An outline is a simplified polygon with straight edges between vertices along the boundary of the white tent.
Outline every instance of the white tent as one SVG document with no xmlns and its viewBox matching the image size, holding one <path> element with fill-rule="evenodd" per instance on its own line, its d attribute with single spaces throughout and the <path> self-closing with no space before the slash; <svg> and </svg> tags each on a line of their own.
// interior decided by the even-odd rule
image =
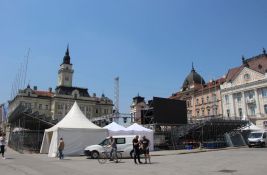
<svg viewBox="0 0 267 175">
<path fill-rule="evenodd" d="M 57 153 L 57 147 L 59 140 L 61 137 L 64 139 L 65 145 L 64 152 L 63 150 L 64 155 L 79 155 L 83 154 L 83 151 L 86 146 L 100 143 L 107 135 L 107 129 L 102 128 L 94 124 L 86 118 L 80 109 L 76 102 L 74 104 L 66 116 L 58 123 L 54 126 L 50 128 L 45 130 L 42 145 L 39 153 L 48 153 L 48 157 L 56 157 Z"/>
<path fill-rule="evenodd" d="M 131 133 L 131 131 L 130 131 L 123 126 L 120 125 L 115 122 L 113 122 L 108 125 L 104 127 L 102 127 L 108 129 L 109 136 L 120 135 L 132 134 Z"/>
<path fill-rule="evenodd" d="M 138 123 L 135 123 L 130 126 L 126 128 L 129 132 L 130 133 L 134 135 L 138 135 L 142 137 L 142 136 L 146 136 L 146 139 L 147 137 L 150 141 L 150 145 L 149 149 L 152 150 L 154 150 L 154 134 L 153 130 L 149 129 L 137 124 Z"/>
<path fill-rule="evenodd" d="M 241 129 L 243 130 L 245 130 L 258 131 L 263 129 L 257 126 L 251 122 L 248 124 L 247 125 L 247 126 L 243 128 Z"/>
</svg>

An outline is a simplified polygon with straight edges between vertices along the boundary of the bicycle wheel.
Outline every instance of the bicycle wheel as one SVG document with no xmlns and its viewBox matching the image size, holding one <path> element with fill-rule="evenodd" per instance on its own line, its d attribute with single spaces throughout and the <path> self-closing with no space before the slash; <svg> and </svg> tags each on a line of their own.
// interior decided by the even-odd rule
<svg viewBox="0 0 267 175">
<path fill-rule="evenodd" d="M 118 152 L 116 153 L 117 160 L 116 160 L 117 164 L 118 162 L 121 162 L 121 159 L 122 159 L 122 153 Z M 116 159 L 116 158 L 115 158 Z"/>
<path fill-rule="evenodd" d="M 102 164 L 106 163 L 107 159 L 107 157 L 106 153 L 101 153 L 98 158 L 98 162 L 101 164 Z"/>
</svg>

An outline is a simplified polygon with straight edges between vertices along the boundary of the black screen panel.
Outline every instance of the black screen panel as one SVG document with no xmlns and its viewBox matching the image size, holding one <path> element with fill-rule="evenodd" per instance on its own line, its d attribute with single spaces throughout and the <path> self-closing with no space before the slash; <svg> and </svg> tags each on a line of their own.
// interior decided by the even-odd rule
<svg viewBox="0 0 267 175">
<path fill-rule="evenodd" d="M 170 124 L 187 124 L 187 112 L 186 101 L 185 101 L 170 99 L 155 97 L 154 96 L 152 104 L 153 108 L 153 119 L 155 123 Z"/>
</svg>

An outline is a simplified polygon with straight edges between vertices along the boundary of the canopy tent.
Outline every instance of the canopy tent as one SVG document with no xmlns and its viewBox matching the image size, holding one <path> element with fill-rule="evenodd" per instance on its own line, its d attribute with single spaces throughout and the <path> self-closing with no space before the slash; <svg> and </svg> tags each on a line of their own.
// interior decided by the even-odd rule
<svg viewBox="0 0 267 175">
<path fill-rule="evenodd" d="M 71 155 L 71 156 L 83 154 L 83 151 L 86 146 L 100 143 L 107 135 L 107 129 L 102 128 L 94 124 L 88 120 L 80 109 L 77 103 L 75 102 L 71 109 L 63 119 L 58 123 L 54 126 L 48 129 L 46 129 L 44 135 L 40 151 L 40 153 L 48 153 L 48 157 L 56 157 L 57 153 L 57 148 L 59 140 L 61 137 L 64 139 L 65 145 L 64 151 L 64 155 Z"/>
<path fill-rule="evenodd" d="M 258 131 L 263 129 L 257 126 L 251 122 L 249 123 L 248 123 L 246 127 L 242 128 L 242 130 L 245 130 Z"/>
<path fill-rule="evenodd" d="M 131 131 L 130 131 L 124 127 L 120 125 L 115 122 L 113 122 L 108 125 L 102 128 L 108 129 L 109 136 L 120 135 L 124 135 L 131 134 Z"/>
<path fill-rule="evenodd" d="M 152 150 L 154 150 L 154 134 L 153 130 L 149 129 L 137 124 L 138 123 L 135 123 L 130 126 L 126 128 L 130 134 L 137 135 L 142 136 L 140 137 L 145 136 L 150 140 L 150 145 L 149 149 Z M 142 139 L 141 137 L 140 139 Z"/>
</svg>

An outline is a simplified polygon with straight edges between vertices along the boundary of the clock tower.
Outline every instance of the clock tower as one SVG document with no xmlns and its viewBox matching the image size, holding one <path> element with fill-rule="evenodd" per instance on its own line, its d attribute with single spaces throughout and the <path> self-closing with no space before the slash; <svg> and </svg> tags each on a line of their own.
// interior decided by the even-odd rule
<svg viewBox="0 0 267 175">
<path fill-rule="evenodd" d="M 58 86 L 61 86 L 72 87 L 72 79 L 74 71 L 72 68 L 72 64 L 70 62 L 69 50 L 69 46 L 67 46 L 67 49 L 65 55 L 63 59 L 63 63 L 60 66 L 60 68 L 58 72 Z"/>
</svg>

